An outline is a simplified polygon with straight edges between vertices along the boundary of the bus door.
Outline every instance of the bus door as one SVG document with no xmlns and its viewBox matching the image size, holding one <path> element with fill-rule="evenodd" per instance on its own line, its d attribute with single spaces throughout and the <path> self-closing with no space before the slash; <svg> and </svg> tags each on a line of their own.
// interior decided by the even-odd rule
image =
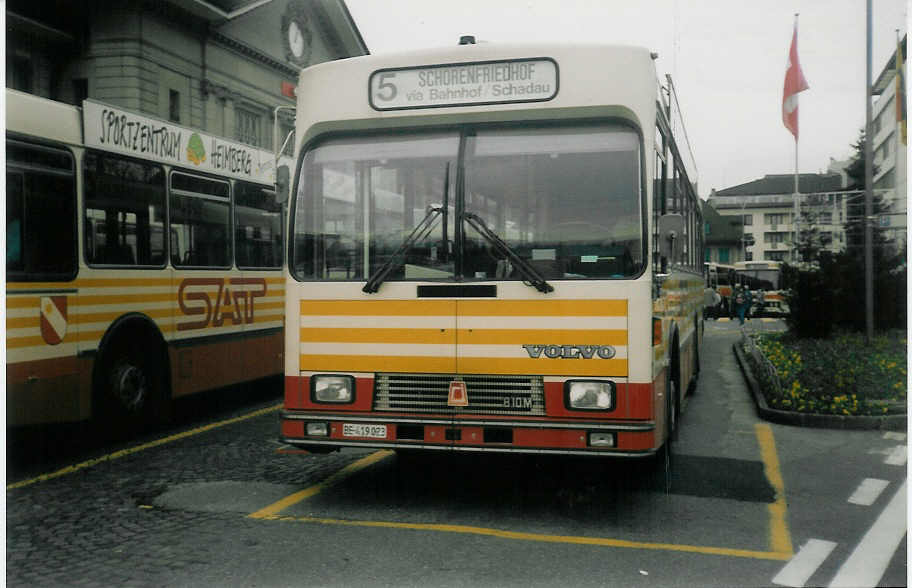
<svg viewBox="0 0 912 588">
<path fill-rule="evenodd" d="M 230 283 L 235 301 L 234 320 L 240 321 L 245 333 L 242 354 L 242 359 L 246 376 L 250 379 L 266 377 L 281 371 L 283 366 L 284 340 L 282 333 L 284 314 L 284 276 L 279 272 L 283 266 L 283 208 L 272 186 L 236 180 L 233 185 L 235 262 L 241 274 L 231 278 Z"/>
<path fill-rule="evenodd" d="M 173 270 L 173 290 L 176 296 L 175 321 L 175 336 L 172 346 L 175 366 L 174 395 L 180 396 L 246 379 L 243 346 L 243 310 L 238 310 L 240 304 L 229 275 L 233 265 L 231 244 L 230 185 L 228 180 L 173 170 L 169 174 L 170 253 Z"/>
</svg>

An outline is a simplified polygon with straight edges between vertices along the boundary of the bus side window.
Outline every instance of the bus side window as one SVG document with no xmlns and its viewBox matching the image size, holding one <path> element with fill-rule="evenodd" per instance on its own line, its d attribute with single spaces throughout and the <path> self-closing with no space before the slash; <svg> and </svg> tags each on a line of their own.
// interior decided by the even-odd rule
<svg viewBox="0 0 912 588">
<path fill-rule="evenodd" d="M 86 262 L 92 265 L 137 266 L 156 267 L 164 266 L 164 172 L 160 166 L 105 153 L 87 152 L 84 160 L 85 180 L 85 204 L 84 217 Z"/>
<path fill-rule="evenodd" d="M 171 172 L 170 187 L 170 225 L 176 236 L 172 234 L 172 263 L 176 266 L 225 268 L 231 266 L 229 188 L 226 181 L 176 172 Z"/>
<path fill-rule="evenodd" d="M 242 182 L 237 182 L 234 187 L 235 241 L 235 255 L 238 268 L 277 268 L 282 266 L 282 206 L 277 201 L 275 191 L 264 186 Z"/>
<path fill-rule="evenodd" d="M 12 140 L 7 142 L 6 222 L 7 238 L 7 281 L 36 281 L 70 279 L 76 276 L 75 174 L 73 158 L 67 150 L 27 144 Z"/>
</svg>

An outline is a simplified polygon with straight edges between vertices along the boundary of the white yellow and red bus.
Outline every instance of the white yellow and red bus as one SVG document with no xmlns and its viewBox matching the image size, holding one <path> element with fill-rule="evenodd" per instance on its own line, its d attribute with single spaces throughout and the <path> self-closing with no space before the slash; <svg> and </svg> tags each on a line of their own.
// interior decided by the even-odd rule
<svg viewBox="0 0 912 588">
<path fill-rule="evenodd" d="M 280 436 L 285 443 L 315 451 L 353 447 L 632 456 L 666 455 L 687 390 L 699 370 L 704 279 L 701 209 L 692 184 L 696 179 L 669 78 L 661 84 L 648 49 L 610 46 L 468 44 L 437 50 L 341 60 L 304 69 L 298 84 L 296 170 L 290 217 L 286 302 L 285 397 Z"/>
<path fill-rule="evenodd" d="M 738 279 L 733 265 L 723 264 L 715 262 L 704 262 L 706 287 L 718 295 L 718 302 L 704 307 L 704 315 L 712 318 L 731 317 L 733 313 L 731 301 L 734 286 Z"/>
<path fill-rule="evenodd" d="M 735 271 L 738 276 L 739 281 L 751 290 L 753 299 L 751 314 L 755 316 L 781 317 L 789 314 L 789 308 L 782 282 L 781 262 L 772 260 L 758 260 L 735 262 Z"/>
<path fill-rule="evenodd" d="M 95 101 L 85 101 L 80 108 L 7 89 L 6 94 L 6 409 L 7 427 L 87 421 L 95 417 L 111 419 L 107 424 L 126 432 L 167 416 L 173 398 L 281 373 L 283 364 L 283 213 L 274 188 L 273 154 Z"/>
</svg>

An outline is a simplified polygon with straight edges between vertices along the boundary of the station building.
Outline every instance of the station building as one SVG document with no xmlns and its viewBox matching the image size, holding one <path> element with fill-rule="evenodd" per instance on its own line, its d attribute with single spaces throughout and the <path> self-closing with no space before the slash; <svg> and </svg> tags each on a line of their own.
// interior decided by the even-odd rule
<svg viewBox="0 0 912 588">
<path fill-rule="evenodd" d="M 78 106 L 86 98 L 274 152 L 293 128 L 294 90 L 300 69 L 317 63 L 365 54 L 368 50 L 342 0 L 7 0 L 6 5 L 6 87 Z"/>
</svg>

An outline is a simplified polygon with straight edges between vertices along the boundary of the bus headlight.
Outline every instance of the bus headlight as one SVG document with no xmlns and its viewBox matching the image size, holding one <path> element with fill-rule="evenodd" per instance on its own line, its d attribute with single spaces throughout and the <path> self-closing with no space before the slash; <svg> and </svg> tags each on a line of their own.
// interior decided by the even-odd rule
<svg viewBox="0 0 912 588">
<path fill-rule="evenodd" d="M 569 409 L 580 410 L 613 410 L 615 403 L 616 390 L 614 382 L 608 381 L 596 381 L 570 380 L 565 383 L 565 404 Z"/>
<path fill-rule="evenodd" d="M 349 403 L 353 402 L 355 394 L 355 384 L 354 377 L 342 375 L 315 375 L 311 377 L 311 397 L 314 402 L 321 403 Z"/>
</svg>

